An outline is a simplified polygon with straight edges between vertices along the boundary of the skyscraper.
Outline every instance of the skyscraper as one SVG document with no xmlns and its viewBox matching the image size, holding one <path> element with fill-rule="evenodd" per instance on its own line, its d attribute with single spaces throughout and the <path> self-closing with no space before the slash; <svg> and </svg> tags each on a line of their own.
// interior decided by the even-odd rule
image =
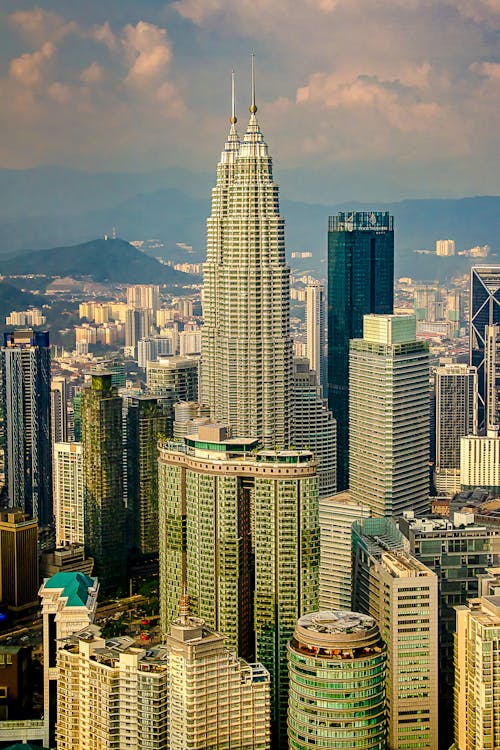
<svg viewBox="0 0 500 750">
<path fill-rule="evenodd" d="M 500 325 L 496 324 L 485 326 L 485 356 L 484 360 L 485 382 L 485 428 L 486 432 L 495 431 L 497 434 L 500 429 Z"/>
<path fill-rule="evenodd" d="M 125 537 L 125 505 L 123 499 L 122 401 L 112 386 L 111 373 L 92 373 L 90 386 L 82 390 L 81 415 L 84 494 L 85 542 L 88 553 L 95 559 L 95 570 L 104 591 L 115 588 L 124 581 Z"/>
<path fill-rule="evenodd" d="M 30 329 L 21 329 L 4 334 L 4 344 L 2 348 L 2 395 L 5 424 L 6 482 L 11 506 L 20 508 L 29 515 L 38 520 L 39 526 L 49 525 L 53 521 L 50 403 L 50 359 L 49 336 L 48 332 L 35 332 Z"/>
<path fill-rule="evenodd" d="M 324 395 L 326 395 L 327 381 L 326 330 L 326 298 L 324 285 L 318 282 L 310 284 L 306 287 L 306 355 L 309 360 L 310 368 L 316 372 L 318 380 L 318 384 L 322 386 Z"/>
<path fill-rule="evenodd" d="M 434 481 L 438 494 L 451 494 L 460 491 L 460 437 L 477 434 L 477 372 L 475 368 L 464 364 L 455 364 L 436 368 L 435 375 L 436 407 L 436 459 Z"/>
<path fill-rule="evenodd" d="M 456 606 L 455 662 L 456 666 L 454 694 L 454 728 L 455 750 L 479 750 L 485 748 L 496 748 L 500 746 L 500 712 L 498 708 L 500 700 L 500 600 L 498 596 L 485 596 L 480 598 L 470 599 L 466 605 Z"/>
<path fill-rule="evenodd" d="M 160 528 L 160 593 L 161 623 L 164 633 L 177 614 L 177 605 L 185 583 L 189 591 L 193 614 L 203 617 L 209 627 L 225 633 L 229 647 L 245 658 L 255 656 L 270 671 L 273 694 L 272 715 L 282 748 L 286 742 L 286 716 L 287 694 L 286 647 L 298 615 L 317 608 L 319 576 L 319 532 L 316 464 L 310 451 L 290 450 L 286 451 L 258 450 L 256 439 L 228 438 L 224 426 L 200 425 L 197 436 L 185 437 L 186 446 L 168 441 L 160 448 L 159 469 Z"/>
<path fill-rule="evenodd" d="M 485 362 L 486 335 L 485 327 L 500 324 L 500 266 L 476 266 L 471 269 L 469 321 L 470 325 L 469 339 L 470 355 L 469 363 L 477 368 L 478 376 L 479 411 L 479 429 L 483 428 L 485 420 L 485 410 L 487 394 Z"/>
<path fill-rule="evenodd" d="M 284 221 L 279 212 L 278 186 L 273 182 L 271 158 L 256 118 L 255 88 L 252 74 L 252 100 L 249 123 L 242 143 L 237 135 L 234 102 L 229 135 L 217 169 L 217 181 L 212 193 L 212 212 L 207 222 L 207 260 L 204 267 L 203 313 L 205 322 L 202 333 L 202 377 L 201 400 L 211 406 L 213 419 L 230 425 L 233 435 L 251 435 L 261 439 L 267 447 L 288 447 L 290 440 L 290 396 L 292 372 L 292 344 L 289 328 L 289 270 L 285 261 Z"/>
<path fill-rule="evenodd" d="M 352 340 L 349 359 L 350 373 L 349 398 L 350 492 L 353 499 L 369 506 L 375 516 L 401 515 L 403 511 L 426 512 L 429 508 L 429 468 L 429 399 L 428 395 L 429 359 L 427 343 L 416 340 L 416 324 L 414 316 L 378 315 L 365 315 L 363 338 Z"/>
<path fill-rule="evenodd" d="M 85 545 L 84 515 L 83 451 L 81 443 L 56 442 L 54 446 L 53 458 L 54 468 L 54 511 L 56 526 L 56 546 L 66 546 L 76 544 Z"/>
<path fill-rule="evenodd" d="M 68 438 L 67 403 L 67 383 L 65 377 L 53 377 L 51 383 L 51 435 L 53 443 L 60 442 L 66 442 Z"/>
<path fill-rule="evenodd" d="M 387 650 L 386 697 L 388 728 L 388 748 L 395 750 L 410 747 L 433 750 L 438 749 L 438 580 L 436 574 L 413 556 L 403 552 L 403 536 L 390 518 L 368 518 L 353 523 L 352 545 L 353 555 L 353 608 L 372 616 L 378 625 Z"/>
<path fill-rule="evenodd" d="M 361 338 L 363 331 L 363 316 L 368 313 L 389 314 L 393 312 L 394 239 L 393 218 L 388 213 L 374 212 L 341 212 L 336 216 L 330 216 L 328 230 L 328 395 L 330 407 L 337 421 L 337 490 L 346 490 L 349 486 L 349 374 L 348 363 L 350 339 Z"/>
<path fill-rule="evenodd" d="M 147 387 L 150 392 L 157 394 L 175 393 L 178 401 L 198 401 L 198 385 L 199 357 L 177 356 L 159 356 L 157 360 L 146 362 L 146 373 Z"/>
<path fill-rule="evenodd" d="M 325 399 L 322 395 L 322 391 L 316 371 L 310 368 L 308 359 L 295 357 L 293 361 L 292 412 L 291 444 L 296 448 L 307 448 L 313 452 L 318 462 L 319 497 L 324 497 L 333 494 L 336 490 L 336 423 Z"/>
</svg>

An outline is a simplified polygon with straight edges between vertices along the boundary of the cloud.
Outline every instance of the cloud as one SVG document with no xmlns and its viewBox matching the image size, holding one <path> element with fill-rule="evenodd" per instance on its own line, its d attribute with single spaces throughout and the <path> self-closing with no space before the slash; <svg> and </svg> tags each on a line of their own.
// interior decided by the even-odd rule
<svg viewBox="0 0 500 750">
<path fill-rule="evenodd" d="M 126 82 L 135 85 L 157 79 L 164 75 L 172 58 L 172 53 L 166 30 L 141 20 L 135 26 L 127 25 L 123 30 L 122 43 L 130 66 Z"/>
<path fill-rule="evenodd" d="M 9 68 L 11 77 L 20 83 L 24 86 L 34 86 L 40 82 L 44 65 L 48 60 L 52 58 L 55 52 L 55 46 L 50 42 L 46 42 L 40 49 L 32 53 L 26 53 L 17 58 L 11 60 Z"/>
<path fill-rule="evenodd" d="M 93 84 L 101 82 L 103 78 L 104 72 L 103 67 L 94 61 L 88 67 L 81 71 L 80 76 L 79 75 L 81 81 L 87 84 Z"/>
<path fill-rule="evenodd" d="M 482 77 L 486 78 L 493 81 L 500 81 L 500 63 L 492 62 L 476 62 L 470 65 L 470 69 L 472 72 L 477 74 Z"/>
<path fill-rule="evenodd" d="M 117 47 L 117 42 L 115 34 L 112 31 L 109 23 L 107 20 L 104 24 L 93 26 L 88 35 L 95 40 L 103 44 L 110 50 L 115 50 Z"/>
<path fill-rule="evenodd" d="M 78 25 L 73 21 L 67 22 L 62 17 L 55 13 L 38 8 L 31 10 L 14 12 L 8 16 L 10 23 L 14 26 L 19 29 L 23 36 L 36 44 L 40 44 L 49 41 L 53 42 L 58 41 L 70 33 L 75 33 L 78 29 Z"/>
</svg>

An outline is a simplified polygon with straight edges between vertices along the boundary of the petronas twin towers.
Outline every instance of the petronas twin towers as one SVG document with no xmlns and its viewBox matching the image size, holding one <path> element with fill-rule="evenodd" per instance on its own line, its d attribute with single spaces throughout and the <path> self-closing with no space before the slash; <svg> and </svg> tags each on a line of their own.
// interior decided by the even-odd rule
<svg viewBox="0 0 500 750">
<path fill-rule="evenodd" d="M 279 212 L 278 186 L 273 182 L 271 158 L 256 117 L 254 74 L 252 56 L 252 99 L 249 123 L 242 141 L 237 134 L 234 104 L 234 75 L 230 132 L 217 169 L 217 181 L 212 193 L 212 212 L 207 222 L 207 260 L 204 266 L 204 326 L 202 334 L 202 366 L 201 395 L 203 401 L 211 406 L 213 420 L 231 425 L 233 435 L 259 437 L 267 447 L 288 447 L 290 440 L 290 405 L 292 370 L 292 342 L 289 329 L 289 270 L 285 261 L 284 221 Z"/>
</svg>

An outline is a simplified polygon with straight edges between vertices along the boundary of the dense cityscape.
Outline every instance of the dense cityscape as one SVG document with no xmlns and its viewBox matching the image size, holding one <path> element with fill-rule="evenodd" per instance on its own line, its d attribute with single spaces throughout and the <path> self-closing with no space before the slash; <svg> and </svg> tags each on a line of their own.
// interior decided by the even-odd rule
<svg viewBox="0 0 500 750">
<path fill-rule="evenodd" d="M 291 247 L 266 131 L 266 106 L 259 101 L 261 65 L 251 53 L 248 85 L 237 91 L 234 71 L 227 82 L 226 131 L 220 131 L 221 154 L 212 156 L 212 183 L 204 249 L 193 248 L 186 233 L 167 238 L 152 223 L 147 233 L 124 237 L 113 224 L 97 239 L 61 239 L 67 244 L 4 252 L 0 234 L 0 749 L 62 750 L 500 750 L 500 252 L 481 203 L 477 219 L 454 235 L 446 218 L 434 220 L 442 231 L 424 246 L 417 233 L 398 251 L 398 214 L 410 225 L 405 207 L 355 201 L 322 212 L 323 259 L 297 238 Z M 128 83 L 159 59 L 166 72 L 166 35 L 141 20 L 137 71 L 130 67 Z M 87 36 L 115 53 L 119 46 L 108 24 L 83 30 L 59 25 L 54 45 L 69 35 Z M 39 58 L 10 66 L 13 78 L 56 54 L 45 42 Z M 94 62 L 81 79 L 85 86 L 100 74 Z M 33 28 L 21 11 L 11 23 Z M 120 44 L 132 46 L 133 26 L 129 26 Z M 415 225 L 428 208 L 415 208 Z M 177 99 L 167 83 L 165 98 Z"/>
</svg>

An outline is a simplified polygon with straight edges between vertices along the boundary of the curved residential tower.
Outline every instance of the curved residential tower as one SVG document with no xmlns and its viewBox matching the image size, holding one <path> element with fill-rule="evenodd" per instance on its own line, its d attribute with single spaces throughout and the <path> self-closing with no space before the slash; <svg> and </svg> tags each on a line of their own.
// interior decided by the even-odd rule
<svg viewBox="0 0 500 750">
<path fill-rule="evenodd" d="M 249 124 L 241 142 L 237 133 L 234 109 L 234 89 L 230 132 L 217 169 L 217 181 L 212 193 L 212 212 L 207 222 L 207 260 L 204 267 L 202 354 L 202 401 L 210 405 L 213 420 L 231 425 L 233 435 L 248 435 L 260 438 L 267 447 L 287 447 L 290 439 L 289 428 L 290 395 L 292 371 L 292 344 L 289 328 L 289 270 L 285 261 L 284 221 L 279 212 L 278 186 L 273 182 L 271 158 L 256 118 L 255 92 L 252 57 L 252 100 Z"/>
</svg>

